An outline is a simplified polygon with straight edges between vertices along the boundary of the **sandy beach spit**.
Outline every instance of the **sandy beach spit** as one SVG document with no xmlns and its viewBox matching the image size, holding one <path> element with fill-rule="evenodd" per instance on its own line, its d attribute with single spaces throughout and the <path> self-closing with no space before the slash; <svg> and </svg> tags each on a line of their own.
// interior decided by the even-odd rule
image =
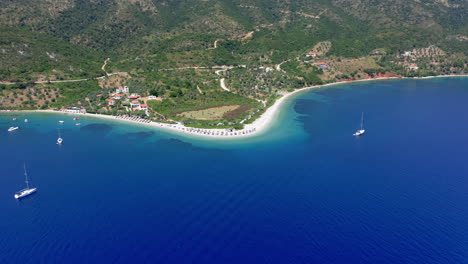
<svg viewBox="0 0 468 264">
<path fill-rule="evenodd" d="M 374 81 L 396 79 L 424 79 L 450 77 L 468 77 L 468 75 L 442 75 L 438 76 L 433 76 L 412 78 L 404 77 L 387 77 L 367 79 L 349 81 L 345 81 L 307 87 L 301 88 L 285 94 L 272 105 L 258 118 L 252 124 L 246 124 L 242 130 L 235 130 L 230 132 L 225 129 L 207 129 L 187 127 L 181 124 L 170 124 L 152 121 L 134 117 L 116 116 L 99 114 L 83 113 L 76 113 L 65 110 L 3 110 L 0 112 L 30 112 L 47 113 L 62 114 L 80 116 L 85 116 L 122 121 L 135 124 L 149 126 L 195 136 L 209 138 L 220 138 L 224 139 L 248 137 L 257 136 L 267 131 L 279 114 L 281 107 L 286 100 L 292 96 L 301 92 L 322 87 L 359 82 Z"/>
</svg>

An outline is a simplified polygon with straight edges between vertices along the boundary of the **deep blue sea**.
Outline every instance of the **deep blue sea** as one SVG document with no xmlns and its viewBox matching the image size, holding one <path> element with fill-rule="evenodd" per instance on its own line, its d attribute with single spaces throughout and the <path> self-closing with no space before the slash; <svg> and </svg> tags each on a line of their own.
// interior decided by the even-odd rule
<svg viewBox="0 0 468 264">
<path fill-rule="evenodd" d="M 21 113 L 0 115 L 0 263 L 300 263 L 434 263 L 441 264 L 468 263 L 468 78 L 441 78 L 422 80 L 395 80 L 355 83 L 310 90 L 288 100 L 274 125 L 264 134 L 248 139 L 225 140 L 201 139 L 147 127 L 88 117 L 80 118 L 81 126 L 75 126 L 72 115 Z M 12 194 L 23 187 L 23 161 L 27 165 L 31 183 L 39 189 L 37 193 L 18 202 Z M 359 128 L 361 112 L 365 113 L 365 133 L 360 139 L 351 135 Z M 58 127 L 64 140 L 63 147 L 56 144 Z M 5 131 L 16 123 L 20 129 L 11 133 Z M 21 122 L 28 117 L 29 123 Z"/>
</svg>

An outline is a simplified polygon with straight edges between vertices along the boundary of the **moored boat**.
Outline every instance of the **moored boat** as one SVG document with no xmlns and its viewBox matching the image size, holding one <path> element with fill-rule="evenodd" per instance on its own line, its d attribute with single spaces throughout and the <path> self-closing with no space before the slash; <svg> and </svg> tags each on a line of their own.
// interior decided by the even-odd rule
<svg viewBox="0 0 468 264">
<path fill-rule="evenodd" d="M 11 132 L 15 130 L 19 129 L 19 127 L 10 127 L 9 129 L 8 127 L 8 132 Z"/>
<path fill-rule="evenodd" d="M 362 112 L 361 121 L 361 125 L 360 129 L 356 131 L 353 135 L 356 136 L 360 136 L 365 133 L 365 129 L 363 127 L 363 114 Z"/>
<path fill-rule="evenodd" d="M 60 129 L 58 131 L 59 136 L 57 140 L 57 144 L 60 145 L 63 143 L 63 139 L 61 138 Z"/>
<path fill-rule="evenodd" d="M 32 194 L 33 193 L 37 191 L 37 188 L 30 188 L 29 185 L 28 177 L 25 164 L 24 165 L 24 172 L 25 178 L 26 188 L 19 191 L 14 194 L 14 197 L 17 199 L 19 199 L 27 196 Z"/>
</svg>

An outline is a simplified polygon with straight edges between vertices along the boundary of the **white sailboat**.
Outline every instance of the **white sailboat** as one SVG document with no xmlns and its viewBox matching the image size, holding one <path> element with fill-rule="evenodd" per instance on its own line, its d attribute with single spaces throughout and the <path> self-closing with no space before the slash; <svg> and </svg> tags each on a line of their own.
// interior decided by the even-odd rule
<svg viewBox="0 0 468 264">
<path fill-rule="evenodd" d="M 59 136 L 57 140 L 57 144 L 60 145 L 63 143 L 63 139 L 61 137 L 60 132 L 60 128 L 58 131 Z"/>
<path fill-rule="evenodd" d="M 355 136 L 359 136 L 365 133 L 365 131 L 363 127 L 363 114 L 362 112 L 361 121 L 361 125 L 360 129 L 356 131 L 353 135 Z"/>
<path fill-rule="evenodd" d="M 30 188 L 29 185 L 28 177 L 25 164 L 24 165 L 24 172 L 25 178 L 26 188 L 19 191 L 14 194 L 14 197 L 17 199 L 19 199 L 29 195 L 35 192 L 36 192 L 37 188 Z"/>
</svg>

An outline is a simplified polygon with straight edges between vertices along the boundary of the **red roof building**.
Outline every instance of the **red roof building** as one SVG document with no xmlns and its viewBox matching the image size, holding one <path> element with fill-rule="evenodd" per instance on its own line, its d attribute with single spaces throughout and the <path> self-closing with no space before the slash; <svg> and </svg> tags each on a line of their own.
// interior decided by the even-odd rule
<svg viewBox="0 0 468 264">
<path fill-rule="evenodd" d="M 130 106 L 132 108 L 139 108 L 140 106 L 140 102 L 136 100 L 135 101 L 131 101 Z"/>
<path fill-rule="evenodd" d="M 328 67 L 326 63 L 324 62 L 319 62 L 318 65 L 319 63 L 319 68 L 322 69 L 327 69 Z"/>
</svg>

